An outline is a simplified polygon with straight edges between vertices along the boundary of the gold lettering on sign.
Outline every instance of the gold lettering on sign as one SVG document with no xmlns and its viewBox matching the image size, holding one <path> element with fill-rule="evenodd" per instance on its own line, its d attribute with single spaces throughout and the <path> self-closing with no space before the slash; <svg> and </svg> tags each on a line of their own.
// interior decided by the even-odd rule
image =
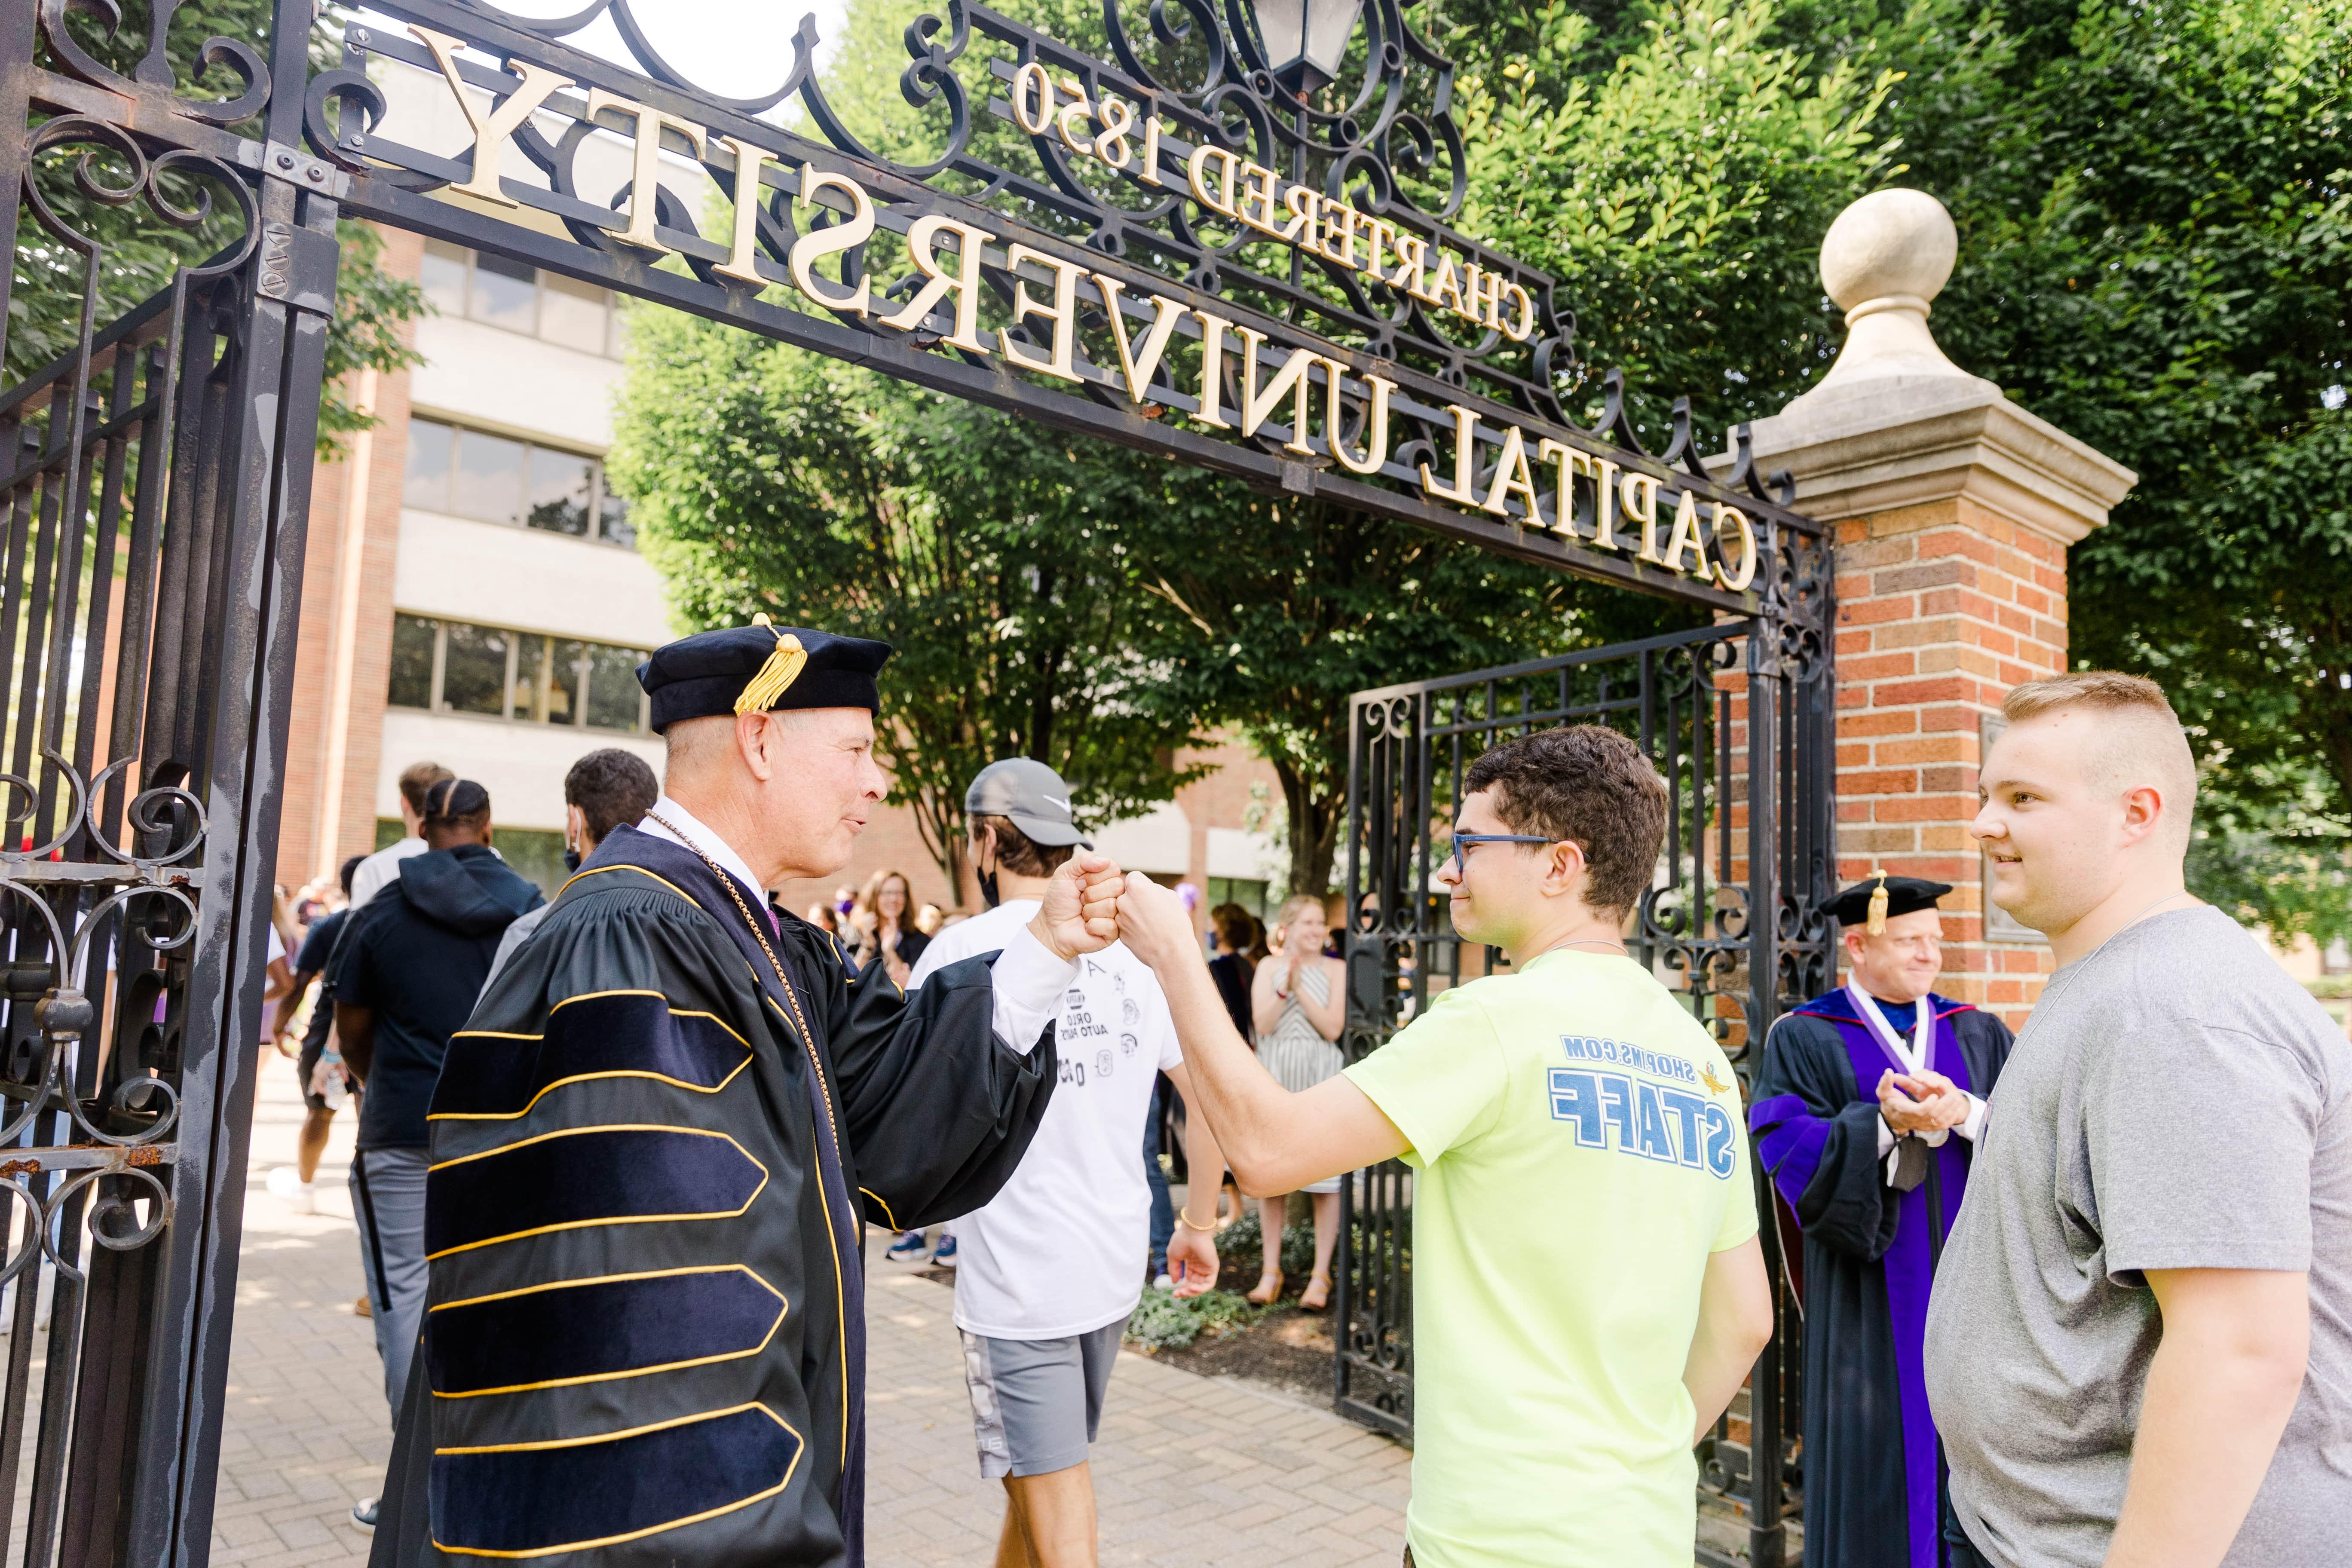
<svg viewBox="0 0 2352 1568">
<path fill-rule="evenodd" d="M 1278 176 L 1271 170 L 1260 165 L 1245 163 L 1241 166 L 1241 193 L 1235 200 L 1234 215 L 1243 224 L 1276 237 L 1281 237 L 1281 231 L 1273 219 L 1276 205 L 1275 195 Z"/>
<path fill-rule="evenodd" d="M 1223 318 L 1195 309 L 1193 312 L 1202 328 L 1202 377 L 1196 422 L 1209 428 L 1223 429 L 1232 427 L 1222 416 L 1222 390 L 1224 335 L 1233 323 Z"/>
<path fill-rule="evenodd" d="M 862 272 L 856 288 L 845 296 L 833 295 L 814 271 L 814 263 L 825 257 L 845 252 L 868 240 L 876 231 L 877 215 L 871 198 L 858 183 L 844 174 L 818 170 L 805 162 L 802 167 L 796 209 L 805 214 L 814 210 L 817 195 L 831 190 L 847 195 L 853 204 L 849 216 L 820 229 L 803 225 L 786 258 L 794 283 L 806 296 L 827 307 L 866 317 L 870 307 L 870 279 Z"/>
<path fill-rule="evenodd" d="M 1156 313 L 1139 351 L 1132 346 L 1118 300 L 1123 283 L 1109 275 L 1098 272 L 1092 274 L 1108 312 L 1109 327 L 1131 401 L 1146 401 L 1147 390 L 1186 309 L 1181 302 L 1158 294 L 1149 296 Z"/>
<path fill-rule="evenodd" d="M 1523 431 L 1515 424 L 1507 427 L 1502 451 L 1494 471 L 1494 479 L 1481 510 L 1496 516 L 1507 516 L 1507 501 L 1514 492 L 1520 496 L 1526 524 L 1541 527 L 1538 500 L 1526 454 Z"/>
<path fill-rule="evenodd" d="M 1663 563 L 1670 571 L 1703 577 L 1707 574 L 1707 566 L 1695 497 L 1686 487 L 1680 494 Z M 1692 564 L 1686 568 L 1682 563 L 1686 549 Z"/>
<path fill-rule="evenodd" d="M 908 258 L 927 280 L 903 310 L 881 319 L 879 323 L 902 331 L 918 330 L 942 298 L 954 294 L 954 329 L 944 340 L 950 345 L 975 353 L 987 352 L 976 334 L 983 244 L 994 236 L 971 225 L 935 215 L 924 215 L 910 224 L 907 237 Z M 943 270 L 935 247 L 940 236 L 955 235 L 960 246 L 957 271 L 951 275 Z"/>
<path fill-rule="evenodd" d="M 1513 301 L 1514 316 L 1512 325 L 1501 329 L 1515 341 L 1523 342 L 1533 336 L 1536 317 L 1534 299 L 1528 289 L 1515 281 L 1506 285 L 1504 294 Z"/>
<path fill-rule="evenodd" d="M 1742 542 L 1741 563 L 1736 573 L 1727 574 L 1719 560 L 1713 567 L 1713 573 L 1719 585 L 1732 592 L 1744 592 L 1750 586 L 1757 569 L 1759 557 L 1758 542 L 1751 523 L 1742 510 L 1721 502 L 1715 502 L 1714 529 L 1718 556 L 1722 552 L 1724 531 L 1728 523 Z"/>
<path fill-rule="evenodd" d="M 1310 370 L 1319 358 L 1311 348 L 1295 349 L 1262 390 L 1256 386 L 1257 353 L 1266 335 L 1243 325 L 1234 329 L 1244 343 L 1240 435 L 1245 438 L 1254 436 L 1287 395 L 1293 399 L 1293 432 L 1284 449 L 1311 456 L 1312 449 L 1306 442 Z"/>
<path fill-rule="evenodd" d="M 1592 542 L 1596 548 L 1614 550 L 1622 548 L 1622 542 L 1615 535 L 1618 464 L 1612 459 L 1594 458 L 1592 461 L 1595 479 L 1595 534 Z"/>
<path fill-rule="evenodd" d="M 1641 544 L 1636 558 L 1646 562 L 1658 563 L 1656 503 L 1658 481 L 1654 476 L 1638 472 L 1628 472 L 1622 478 L 1621 489 L 1623 510 L 1628 520 L 1641 523 Z"/>
<path fill-rule="evenodd" d="M 1376 374 L 1365 374 L 1370 401 L 1365 458 L 1360 462 L 1350 452 L 1342 437 L 1341 384 L 1343 367 L 1339 362 L 1326 359 L 1327 389 L 1326 437 L 1332 455 L 1342 469 L 1365 476 L 1378 472 L 1386 463 L 1389 440 L 1390 398 L 1396 384 Z"/>
<path fill-rule="evenodd" d="M 1454 480 L 1451 487 L 1434 481 L 1428 463 L 1419 465 L 1419 480 L 1425 493 L 1433 499 L 1472 508 L 1479 505 L 1473 484 L 1476 417 L 1475 411 L 1458 405 L 1446 405 L 1446 409 L 1454 417 L 1456 447 Z"/>
<path fill-rule="evenodd" d="M 1160 119 L 1155 114 L 1145 121 L 1145 140 L 1142 166 L 1139 177 L 1140 183 L 1154 186 L 1163 185 L 1159 167 L 1160 142 L 1161 134 Z"/>
<path fill-rule="evenodd" d="M 496 105 L 487 119 L 476 112 L 454 58 L 464 40 L 412 24 L 408 30 L 430 49 L 475 137 L 469 178 L 449 189 L 507 207 L 520 205 L 502 192 L 499 171 L 503 150 L 514 133 L 556 90 L 575 85 L 572 80 L 540 66 L 510 59 L 506 64 L 521 77 L 521 86 Z"/>
<path fill-rule="evenodd" d="M 702 127 L 645 104 L 592 87 L 588 96 L 586 119 L 593 124 L 605 111 L 626 116 L 632 121 L 634 141 L 628 223 L 615 237 L 625 244 L 665 253 L 672 249 L 657 238 L 658 163 L 661 132 L 666 128 L 676 130 L 687 140 L 698 158 L 706 149 L 706 132 Z"/>
<path fill-rule="evenodd" d="M 1076 344 L 1076 293 L 1080 267 L 1017 243 L 1008 247 L 1007 266 L 1013 276 L 1013 290 L 1010 318 L 998 338 L 1001 353 L 1010 363 L 1071 382 L 1082 380 L 1073 367 Z M 1043 316 L 1052 323 L 1047 358 L 1031 359 L 1011 331 L 1031 315 Z M 1043 305 L 1030 297 L 1017 269 L 1024 261 L 1034 261 L 1051 269 L 1055 277 L 1051 306 Z"/>
<path fill-rule="evenodd" d="M 1591 472 L 1590 456 L 1549 437 L 1542 437 L 1538 444 L 1537 462 L 1553 464 L 1555 468 L 1555 502 L 1552 527 L 1568 537 L 1578 537 L 1573 523 L 1574 513 L 1570 475 L 1576 471 Z"/>
<path fill-rule="evenodd" d="M 734 159 L 734 180 L 730 256 L 728 261 L 715 269 L 718 274 L 762 287 L 768 281 L 756 268 L 757 222 L 762 191 L 761 174 L 764 165 L 774 161 L 771 152 L 730 135 L 718 139 Z M 804 168 L 802 189 L 806 190 L 807 174 Z"/>
<path fill-rule="evenodd" d="M 1012 79 L 1010 97 L 1013 117 L 1021 130 L 1033 136 L 1045 134 L 1053 123 L 1055 94 L 1049 74 L 1041 63 L 1031 61 L 1019 68 Z"/>
<path fill-rule="evenodd" d="M 1242 162 L 1237 154 L 1204 142 L 1195 146 L 1187 162 L 1187 179 L 1195 200 L 1203 206 L 1228 218 L 1236 216 L 1235 185 L 1236 171 Z M 1213 158 L 1221 161 L 1219 182 L 1213 191 L 1205 177 L 1208 162 Z"/>
</svg>

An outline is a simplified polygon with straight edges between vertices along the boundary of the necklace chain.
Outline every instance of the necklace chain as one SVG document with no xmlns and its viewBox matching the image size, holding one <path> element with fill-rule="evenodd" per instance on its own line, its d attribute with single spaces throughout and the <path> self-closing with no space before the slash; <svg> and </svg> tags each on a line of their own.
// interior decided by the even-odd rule
<svg viewBox="0 0 2352 1568">
<path fill-rule="evenodd" d="M 840 1158 L 840 1140 L 826 1078 L 796 992 L 762 924 L 744 901 L 732 876 L 687 834 L 656 812 L 647 812 L 647 816 L 664 827 L 705 863 L 728 892 L 769 961 L 780 983 L 820 1089 L 836 1159 Z"/>
</svg>

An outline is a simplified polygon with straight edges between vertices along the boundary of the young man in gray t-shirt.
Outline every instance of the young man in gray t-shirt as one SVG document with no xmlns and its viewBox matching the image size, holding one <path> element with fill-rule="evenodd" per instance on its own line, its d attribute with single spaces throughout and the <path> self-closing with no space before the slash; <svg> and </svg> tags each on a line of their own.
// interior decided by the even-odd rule
<svg viewBox="0 0 2352 1568">
<path fill-rule="evenodd" d="M 2181 879 L 2196 774 L 2185 737 L 2158 687 L 2132 677 L 2086 671 L 2016 688 L 2004 705 L 2011 723 L 1983 762 L 1976 833 L 1990 859 L 1993 901 L 2049 936 L 2060 965 L 2013 1050 L 1979 1140 L 1968 1197 L 1942 1258 L 1928 1314 L 1926 1378 L 1950 1466 L 1954 1508 L 1971 1542 L 2000 1568 L 2203 1568 L 2332 1563 L 2352 1489 L 2352 1049 L 2325 1014 L 2232 921 L 2186 894 Z"/>
</svg>

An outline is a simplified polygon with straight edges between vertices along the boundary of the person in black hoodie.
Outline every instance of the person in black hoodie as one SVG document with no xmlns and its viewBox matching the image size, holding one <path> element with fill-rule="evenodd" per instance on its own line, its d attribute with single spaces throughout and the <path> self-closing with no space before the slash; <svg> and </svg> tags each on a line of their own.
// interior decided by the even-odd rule
<svg viewBox="0 0 2352 1568">
<path fill-rule="evenodd" d="M 419 1333 L 427 1279 L 424 1226 L 429 1105 L 451 1037 L 467 1023 L 507 926 L 544 900 L 536 886 L 509 869 L 491 848 L 490 797 L 477 782 L 449 778 L 427 790 L 422 833 L 427 851 L 399 862 L 397 880 L 355 913 L 331 963 L 336 1029 L 347 1069 L 365 1090 L 350 1180 L 387 1397 L 396 1419 Z M 369 1499 L 352 1510 L 356 1526 L 373 1531 L 377 1499 Z"/>
</svg>

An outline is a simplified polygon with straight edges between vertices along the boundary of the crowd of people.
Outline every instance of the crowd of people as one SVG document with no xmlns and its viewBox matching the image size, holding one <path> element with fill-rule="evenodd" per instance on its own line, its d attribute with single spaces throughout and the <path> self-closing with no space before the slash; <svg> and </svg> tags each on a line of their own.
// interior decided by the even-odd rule
<svg viewBox="0 0 2352 1568">
<path fill-rule="evenodd" d="M 978 1466 L 1003 1487 L 1003 1568 L 1087 1568 L 1098 1559 L 1090 1453 L 1125 1326 L 1149 1279 L 1190 1297 L 1217 1283 L 1216 1231 L 1255 1196 L 1266 1250 L 1253 1300 L 1276 1300 L 1289 1194 L 1310 1195 L 1316 1258 L 1299 1304 L 1328 1299 L 1339 1182 L 1390 1158 L 1412 1166 L 1416 1447 L 1404 1562 L 1432 1568 L 1688 1563 L 1698 1443 L 1732 1403 L 1775 1324 L 1759 1219 L 1801 1237 L 1804 1524 L 1808 1568 L 2198 1568 L 2319 1563 L 2352 1470 L 2352 1048 L 2317 1005 L 2182 880 L 2196 774 L 2178 719 L 2150 682 L 2094 672 L 2019 686 L 1981 768 L 1989 898 L 2048 937 L 2060 963 L 2023 1034 L 1937 990 L 1945 884 L 1875 872 L 1832 898 L 1846 979 L 1759 1041 L 1748 1095 L 1721 1045 L 1623 940 L 1665 831 L 1665 785 L 1635 743 L 1603 726 L 1564 726 L 1497 744 L 1466 771 L 1439 881 L 1457 935 L 1504 952 L 1506 971 L 1443 989 L 1381 1049 L 1346 1060 L 1348 981 L 1320 900 L 1209 910 L 1093 851 L 1052 768 L 1008 757 L 971 781 L 964 815 L 984 912 L 945 919 L 893 870 L 794 918 L 767 889 L 839 872 L 886 784 L 871 752 L 884 645 L 761 624 L 670 644 L 641 670 L 667 765 L 598 752 L 566 777 L 570 880 L 552 902 L 499 860 L 482 786 L 425 764 L 401 779 L 410 839 L 346 866 L 290 952 L 271 1026 L 307 1095 L 300 1162 L 271 1186 L 305 1204 L 343 1080 L 360 1096 L 352 1192 L 396 1442 L 383 1498 L 359 1510 L 383 1568 L 474 1555 L 852 1564 L 863 1562 L 863 1226 L 887 1228 L 896 1259 L 952 1260 Z M 1171 1202 L 1162 1154 L 1181 1155 L 1185 1201 Z"/>
</svg>

